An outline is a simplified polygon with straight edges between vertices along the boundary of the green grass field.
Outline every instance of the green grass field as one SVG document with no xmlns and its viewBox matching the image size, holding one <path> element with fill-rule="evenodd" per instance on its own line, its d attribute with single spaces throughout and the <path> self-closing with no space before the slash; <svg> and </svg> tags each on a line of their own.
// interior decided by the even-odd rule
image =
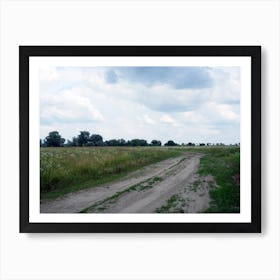
<svg viewBox="0 0 280 280">
<path fill-rule="evenodd" d="M 128 173 L 142 167 L 168 158 L 175 157 L 187 152 L 194 153 L 202 153 L 203 155 L 200 161 L 200 167 L 197 173 L 202 176 L 210 174 L 214 177 L 218 187 L 210 190 L 211 203 L 210 207 L 206 212 L 224 213 L 233 212 L 239 212 L 240 206 L 240 188 L 239 184 L 240 168 L 240 148 L 231 146 L 212 147 L 203 147 L 100 147 L 96 148 L 90 147 L 48 148 L 41 148 L 40 155 L 40 178 L 41 198 L 55 198 L 73 191 L 79 190 L 109 182 L 119 179 Z"/>
</svg>

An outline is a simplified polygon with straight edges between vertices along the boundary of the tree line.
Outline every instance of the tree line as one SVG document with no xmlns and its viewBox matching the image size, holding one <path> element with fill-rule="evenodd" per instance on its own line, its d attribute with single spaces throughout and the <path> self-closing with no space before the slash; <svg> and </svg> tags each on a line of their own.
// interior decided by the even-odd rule
<svg viewBox="0 0 280 280">
<path fill-rule="evenodd" d="M 162 146 L 162 142 L 159 140 L 153 140 L 149 143 L 144 139 L 134 139 L 126 141 L 125 139 L 112 139 L 104 141 L 102 136 L 98 134 L 91 134 L 87 131 L 80 131 L 79 135 L 73 137 L 72 140 L 66 140 L 60 135 L 58 131 L 52 131 L 44 140 L 40 139 L 40 147 L 72 147 L 95 146 Z M 179 145 L 172 140 L 168 140 L 163 146 L 176 146 Z"/>
<path fill-rule="evenodd" d="M 44 140 L 40 139 L 40 147 L 76 147 L 93 146 L 97 146 L 101 147 L 102 146 L 162 146 L 162 142 L 159 140 L 153 140 L 149 143 L 144 139 L 134 139 L 126 141 L 125 139 L 113 139 L 104 141 L 102 136 L 98 134 L 91 134 L 87 131 L 80 131 L 79 135 L 73 137 L 72 140 L 66 140 L 60 135 L 58 131 L 52 131 Z M 212 144 L 210 143 L 201 143 L 197 144 L 190 142 L 186 144 L 182 143 L 181 146 L 206 146 L 217 145 L 222 146 L 225 144 L 221 143 Z M 170 140 L 163 144 L 166 146 L 178 146 L 180 145 L 172 140 Z M 238 143 L 234 145 L 239 145 Z"/>
</svg>

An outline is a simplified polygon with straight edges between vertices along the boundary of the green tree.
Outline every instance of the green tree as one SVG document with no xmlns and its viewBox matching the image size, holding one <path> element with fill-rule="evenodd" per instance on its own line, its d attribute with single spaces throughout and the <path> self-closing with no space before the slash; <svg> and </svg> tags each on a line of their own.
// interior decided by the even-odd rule
<svg viewBox="0 0 280 280">
<path fill-rule="evenodd" d="M 79 147 L 80 146 L 86 146 L 88 142 L 90 137 L 90 133 L 87 131 L 80 131 L 80 134 L 78 135 L 78 139 L 77 139 Z"/>
<path fill-rule="evenodd" d="M 110 139 L 110 140 L 105 141 L 105 145 L 110 146 L 118 146 L 118 140 L 114 139 Z"/>
<path fill-rule="evenodd" d="M 126 146 L 129 144 L 123 139 L 110 139 L 112 140 L 108 140 L 102 143 L 104 143 L 104 145 L 109 146 Z"/>
<path fill-rule="evenodd" d="M 78 137 L 73 137 L 71 142 L 71 146 L 79 146 L 78 139 Z"/>
<path fill-rule="evenodd" d="M 148 144 L 146 140 L 142 139 L 132 139 L 132 140 L 128 142 L 130 146 L 147 146 Z"/>
<path fill-rule="evenodd" d="M 173 140 L 169 140 L 168 142 L 163 145 L 168 146 L 176 146 L 179 144 L 176 144 Z"/>
<path fill-rule="evenodd" d="M 63 145 L 65 141 L 65 139 L 61 137 L 58 131 L 51 131 L 53 132 L 49 132 L 49 134 L 45 139 L 45 143 L 47 147 L 58 147 L 63 146 Z"/>
<path fill-rule="evenodd" d="M 151 142 L 151 146 L 161 146 L 162 145 L 161 141 L 157 140 L 152 140 Z"/>
<path fill-rule="evenodd" d="M 121 146 L 126 146 L 127 144 L 125 140 L 123 139 L 118 139 L 118 145 Z"/>
<path fill-rule="evenodd" d="M 102 136 L 97 134 L 94 134 L 90 136 L 88 142 L 88 146 L 103 146 L 103 140 Z"/>
</svg>

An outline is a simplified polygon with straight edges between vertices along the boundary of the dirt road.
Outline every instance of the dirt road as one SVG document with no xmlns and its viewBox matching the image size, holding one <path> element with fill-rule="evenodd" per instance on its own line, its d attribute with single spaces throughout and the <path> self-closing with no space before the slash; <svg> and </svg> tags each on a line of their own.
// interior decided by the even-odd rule
<svg viewBox="0 0 280 280">
<path fill-rule="evenodd" d="M 199 166 L 199 162 L 201 155 L 196 154 L 192 155 L 188 155 L 162 161 L 158 163 L 150 165 L 128 175 L 120 181 L 68 194 L 60 198 L 53 200 L 41 202 L 40 213 L 70 213 L 85 212 L 90 213 L 94 212 L 115 213 L 152 213 L 158 211 L 168 200 L 173 194 L 181 193 L 188 202 L 184 204 L 181 208 L 191 212 L 197 212 L 202 210 L 208 206 L 209 202 L 209 195 L 206 187 L 203 193 L 203 186 L 200 185 L 194 189 L 192 184 L 197 180 L 196 172 Z M 177 202 L 182 203 L 182 199 Z M 171 209 L 173 205 L 169 205 Z"/>
</svg>

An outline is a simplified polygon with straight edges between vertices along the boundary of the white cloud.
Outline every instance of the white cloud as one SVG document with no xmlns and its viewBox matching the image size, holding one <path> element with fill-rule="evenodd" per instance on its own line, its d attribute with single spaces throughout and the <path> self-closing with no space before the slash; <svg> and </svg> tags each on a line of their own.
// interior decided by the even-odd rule
<svg viewBox="0 0 280 280">
<path fill-rule="evenodd" d="M 223 105 L 218 105 L 219 111 L 221 116 L 228 120 L 237 121 L 239 121 L 239 115 L 232 111 L 231 106 L 229 105 L 221 104 Z"/>
<path fill-rule="evenodd" d="M 204 105 L 203 108 L 205 112 L 205 115 L 207 115 L 209 119 L 210 120 L 214 123 L 215 122 L 223 122 L 227 121 L 239 122 L 239 115 L 238 113 L 234 111 L 234 107 L 237 107 L 233 105 L 214 103 L 216 102 L 209 102 Z"/>
<path fill-rule="evenodd" d="M 73 90 L 65 90 L 56 94 L 48 94 L 41 98 L 41 119 L 46 122 L 66 122 L 100 121 L 105 120 L 100 111 L 96 109 L 89 98 L 83 96 L 79 93 L 80 89 Z"/>
<path fill-rule="evenodd" d="M 166 114 L 162 116 L 160 120 L 164 123 L 171 124 L 175 124 L 175 122 L 173 118 L 169 115 Z"/>
<path fill-rule="evenodd" d="M 194 111 L 187 111 L 189 112 L 185 112 L 181 113 L 181 119 L 183 119 L 186 124 L 199 124 L 207 122 L 207 120 L 201 113 Z"/>
<path fill-rule="evenodd" d="M 211 72 L 212 80 L 213 78 L 214 84 L 212 90 L 213 100 L 215 100 L 215 102 L 228 103 L 239 103 L 240 99 L 240 71 L 239 67 L 220 67 L 218 68 L 213 68 Z"/>
<path fill-rule="evenodd" d="M 239 142 L 239 111 L 240 85 L 239 68 L 218 67 L 208 69 L 212 80 L 212 88 L 189 88 L 179 89 L 173 88 L 168 84 L 155 84 L 147 85 L 126 80 L 124 76 L 115 78 L 114 83 L 108 81 L 106 74 L 109 70 L 105 68 L 58 68 L 42 69 L 40 73 L 41 137 L 45 137 L 49 129 L 59 130 L 64 137 L 70 139 L 82 130 L 88 130 L 92 133 L 100 133 L 104 139 L 121 138 L 129 139 L 136 138 L 144 138 L 149 141 L 156 139 L 165 142 L 172 139 L 176 142 L 223 142 L 232 143 Z"/>
<path fill-rule="evenodd" d="M 156 122 L 152 119 L 146 114 L 145 115 L 144 113 L 143 118 L 145 122 L 146 123 L 152 125 L 154 125 Z"/>
</svg>

